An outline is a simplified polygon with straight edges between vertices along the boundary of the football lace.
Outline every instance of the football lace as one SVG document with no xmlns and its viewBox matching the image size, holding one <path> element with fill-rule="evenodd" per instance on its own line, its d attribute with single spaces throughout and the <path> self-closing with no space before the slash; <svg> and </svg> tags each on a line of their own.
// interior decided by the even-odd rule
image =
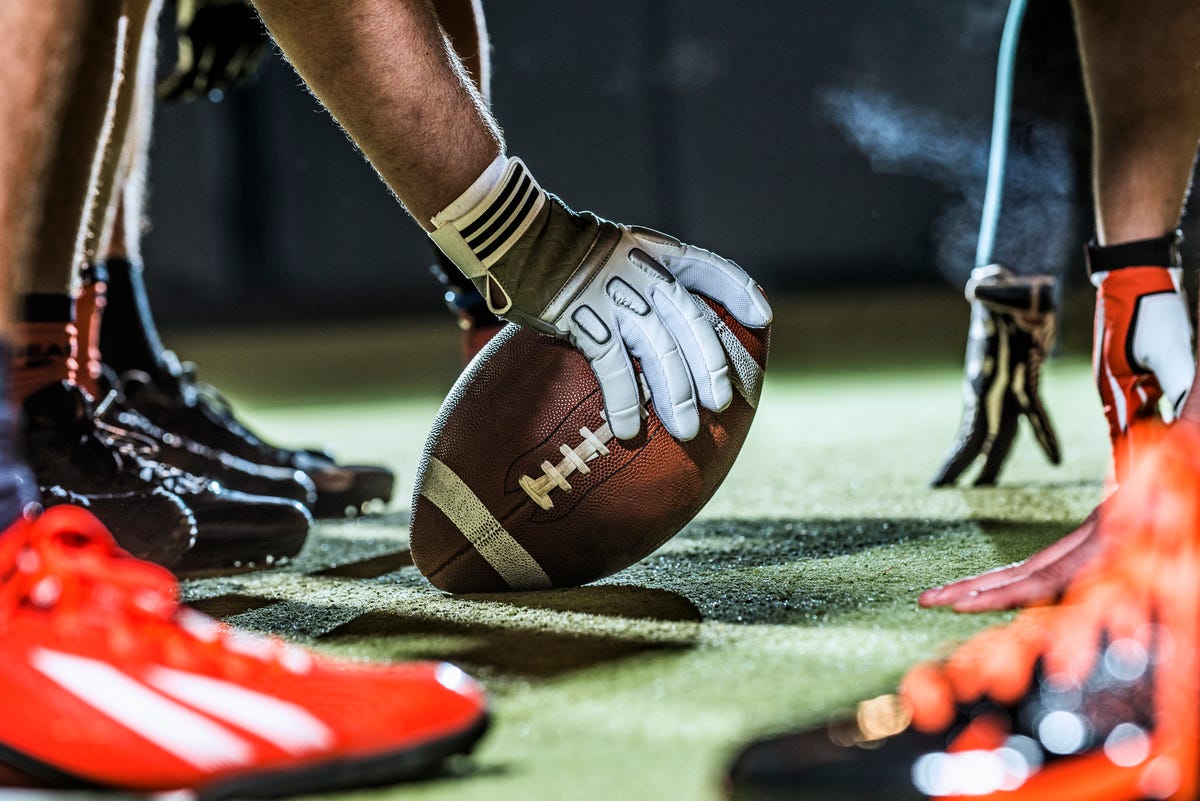
<svg viewBox="0 0 1200 801">
<path fill-rule="evenodd" d="M 582 440 L 580 444 L 573 448 L 566 444 L 560 445 L 559 450 L 564 458 L 556 465 L 547 460 L 541 463 L 542 474 L 535 479 L 523 474 L 519 480 L 519 484 L 532 500 L 545 510 L 553 509 L 554 504 L 549 495 L 555 487 L 569 493 L 572 487 L 566 478 L 575 472 L 585 475 L 592 471 L 587 462 L 611 452 L 605 444 L 614 438 L 608 421 L 594 432 L 586 427 L 580 428 L 579 433 Z"/>
</svg>

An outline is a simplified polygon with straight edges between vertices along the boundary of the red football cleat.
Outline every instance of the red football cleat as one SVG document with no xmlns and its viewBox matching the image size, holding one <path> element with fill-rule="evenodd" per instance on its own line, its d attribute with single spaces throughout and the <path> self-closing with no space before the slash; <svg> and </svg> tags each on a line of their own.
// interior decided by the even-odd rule
<svg viewBox="0 0 1200 801">
<path fill-rule="evenodd" d="M 177 584 L 169 572 L 121 551 L 101 524 L 85 510 L 57 506 L 32 522 L 20 521 L 0 536 L 0 671 L 6 686 L 0 697 L 0 779 L 8 783 L 57 788 L 94 787 L 149 792 L 189 789 L 208 799 L 230 795 L 264 797 L 388 783 L 422 774 L 450 755 L 469 750 L 487 728 L 485 701 L 481 688 L 454 666 L 430 663 L 377 666 L 333 661 L 275 639 L 242 632 L 179 605 Z"/>
</svg>

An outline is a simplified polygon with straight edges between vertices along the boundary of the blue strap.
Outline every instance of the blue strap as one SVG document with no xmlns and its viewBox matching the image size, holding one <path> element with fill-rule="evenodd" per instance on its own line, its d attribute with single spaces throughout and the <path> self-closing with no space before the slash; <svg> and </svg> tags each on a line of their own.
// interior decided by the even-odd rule
<svg viewBox="0 0 1200 801">
<path fill-rule="evenodd" d="M 1020 31 L 1028 0 L 1011 0 L 1001 40 L 997 68 L 992 130 L 987 178 L 975 261 L 976 267 L 993 263 L 996 232 L 999 222 L 1006 165 L 1011 112 L 1013 80 Z"/>
</svg>

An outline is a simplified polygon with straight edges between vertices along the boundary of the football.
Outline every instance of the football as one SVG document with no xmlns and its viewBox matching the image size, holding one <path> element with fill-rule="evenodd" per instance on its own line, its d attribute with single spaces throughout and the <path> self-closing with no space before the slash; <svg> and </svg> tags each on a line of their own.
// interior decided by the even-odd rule
<svg viewBox="0 0 1200 801">
<path fill-rule="evenodd" d="M 464 371 L 443 403 L 426 444 L 415 481 L 410 530 L 412 561 L 434 586 L 453 594 L 575 587 L 610 575 L 644 558 L 681 530 L 701 509 L 724 480 L 748 434 L 760 394 L 769 345 L 769 329 L 744 328 L 722 308 L 710 302 L 705 307 L 727 353 L 735 392 L 731 405 L 717 414 L 701 408 L 699 435 L 685 443 L 672 438 L 649 405 L 638 437 L 624 442 L 613 437 L 605 421 L 600 387 L 586 359 L 568 343 L 511 325 L 498 334 Z"/>
</svg>

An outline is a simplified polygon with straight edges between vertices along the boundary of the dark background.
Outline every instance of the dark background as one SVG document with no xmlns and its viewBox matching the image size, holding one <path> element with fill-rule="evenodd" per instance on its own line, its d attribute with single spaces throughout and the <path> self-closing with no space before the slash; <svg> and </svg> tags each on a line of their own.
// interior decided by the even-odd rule
<svg viewBox="0 0 1200 801">
<path fill-rule="evenodd" d="M 995 59 L 1008 0 L 872 0 L 852 3 L 770 0 L 654 0 L 580 4 L 541 0 L 515 0 L 486 4 L 494 51 L 494 107 L 512 154 L 523 157 L 544 186 L 572 204 L 618 220 L 657 227 L 737 259 L 773 293 L 803 292 L 815 287 L 961 283 L 972 265 L 990 128 Z M 215 102 L 162 107 L 153 149 L 151 233 L 145 246 L 150 291 L 165 324 L 304 322 L 440 312 L 440 291 L 426 269 L 431 260 L 426 239 L 276 53 L 252 86 Z M 1009 186 L 999 257 L 1021 270 L 1082 275 L 1078 248 L 1090 227 L 1079 169 L 1086 163 L 1086 119 L 1066 0 L 1031 0 L 1022 42 Z"/>
</svg>

